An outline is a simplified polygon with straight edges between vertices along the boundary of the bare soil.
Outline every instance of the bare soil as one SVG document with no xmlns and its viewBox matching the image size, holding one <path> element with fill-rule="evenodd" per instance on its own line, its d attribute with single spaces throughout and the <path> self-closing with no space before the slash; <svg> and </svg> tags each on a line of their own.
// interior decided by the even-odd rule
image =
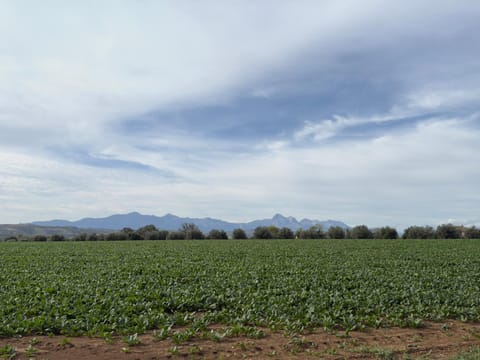
<svg viewBox="0 0 480 360">
<path fill-rule="evenodd" d="M 128 346 L 123 336 L 107 339 L 91 337 L 37 336 L 29 336 L 14 338 L 0 338 L 0 347 L 10 345 L 16 349 L 13 359 L 60 359 L 64 360 L 91 359 L 123 359 L 127 360 L 146 359 L 310 359 L 448 359 L 459 353 L 467 351 L 473 347 L 480 347 L 480 324 L 464 323 L 456 321 L 447 321 L 439 323 L 426 322 L 425 327 L 417 329 L 395 328 L 370 329 L 346 333 L 342 331 L 336 332 L 327 332 L 320 329 L 312 333 L 301 335 L 289 335 L 264 329 L 266 336 L 260 339 L 252 339 L 245 337 L 225 338 L 218 342 L 197 338 L 175 345 L 170 339 L 157 341 L 151 332 L 138 336 L 140 344 Z"/>
</svg>

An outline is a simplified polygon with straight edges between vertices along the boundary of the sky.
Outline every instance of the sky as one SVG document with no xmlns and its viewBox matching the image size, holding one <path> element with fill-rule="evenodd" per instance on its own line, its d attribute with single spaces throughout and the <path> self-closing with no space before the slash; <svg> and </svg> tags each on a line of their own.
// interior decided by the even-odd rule
<svg viewBox="0 0 480 360">
<path fill-rule="evenodd" d="M 220 218 L 232 221 L 246 221 L 280 214 L 301 218 L 341 220 L 350 225 L 384 226 L 435 225 L 448 222 L 480 226 L 480 2 L 476 0 L 411 0 L 388 2 L 378 0 L 252 1 L 107 1 L 0 0 L 0 224 L 55 219 L 73 220 L 136 211 L 146 214 Z"/>
</svg>

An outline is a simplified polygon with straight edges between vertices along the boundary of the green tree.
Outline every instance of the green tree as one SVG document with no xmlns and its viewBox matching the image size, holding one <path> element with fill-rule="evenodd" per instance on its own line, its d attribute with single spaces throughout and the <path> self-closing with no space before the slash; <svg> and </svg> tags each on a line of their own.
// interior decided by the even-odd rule
<svg viewBox="0 0 480 360">
<path fill-rule="evenodd" d="M 407 239 L 431 239 L 435 238 L 435 232 L 433 228 L 429 226 L 411 226 L 406 229 L 405 230 L 402 236 L 402 238 Z"/>
<path fill-rule="evenodd" d="M 38 242 L 45 242 L 47 241 L 47 237 L 43 235 L 36 235 L 33 239 L 33 241 Z"/>
<path fill-rule="evenodd" d="M 198 227 L 198 226 L 192 223 L 184 223 L 179 231 L 181 231 L 185 234 L 185 238 L 186 240 L 195 239 L 204 239 L 205 237 L 201 230 Z"/>
<path fill-rule="evenodd" d="M 169 232 L 166 230 L 159 230 L 155 231 L 150 231 L 145 233 L 144 238 L 146 240 L 166 240 Z"/>
<path fill-rule="evenodd" d="M 338 226 L 331 226 L 327 231 L 327 237 L 330 239 L 344 239 L 346 236 L 345 230 L 342 227 Z"/>
<path fill-rule="evenodd" d="M 145 237 L 145 235 L 150 232 L 155 232 L 159 230 L 153 225 L 151 224 L 139 228 L 136 232 L 142 236 L 144 239 Z"/>
<path fill-rule="evenodd" d="M 267 226 L 259 226 L 254 229 L 253 238 L 258 239 L 269 239 L 273 238 L 272 234 Z"/>
<path fill-rule="evenodd" d="M 207 238 L 210 239 L 228 239 L 228 235 L 224 230 L 214 229 L 213 229 L 208 233 Z"/>
<path fill-rule="evenodd" d="M 294 234 L 292 230 L 290 228 L 286 227 L 283 227 L 278 230 L 277 238 L 282 239 L 292 239 L 294 238 Z"/>
<path fill-rule="evenodd" d="M 350 234 L 353 240 L 354 239 L 373 239 L 373 234 L 371 230 L 365 225 L 359 225 L 354 227 L 353 227 Z"/>
<path fill-rule="evenodd" d="M 73 238 L 73 241 L 86 241 L 88 237 L 88 234 L 84 233 L 82 233 L 78 235 Z"/>
<path fill-rule="evenodd" d="M 381 227 L 377 229 L 375 229 L 374 233 L 374 237 L 377 239 L 398 239 L 398 233 L 396 229 L 388 226 L 384 226 L 386 227 Z"/>
<path fill-rule="evenodd" d="M 267 226 L 267 228 L 271 234 L 272 236 L 272 238 L 279 238 L 279 228 L 273 225 L 269 225 L 271 226 Z"/>
<path fill-rule="evenodd" d="M 86 240 L 89 241 L 98 241 L 99 239 L 98 235 L 96 233 L 92 233 L 88 235 Z"/>
<path fill-rule="evenodd" d="M 436 235 L 436 238 L 443 239 L 457 239 L 461 237 L 461 233 L 460 228 L 452 224 L 442 224 L 437 227 L 435 235 Z"/>
<path fill-rule="evenodd" d="M 118 232 L 114 232 L 107 234 L 105 240 L 108 241 L 121 241 L 128 240 L 130 239 L 129 234 L 125 233 L 127 232 L 120 231 Z"/>
<path fill-rule="evenodd" d="M 235 239 L 247 239 L 247 236 L 244 230 L 240 228 L 237 228 L 233 230 L 232 234 L 232 238 Z"/>
<path fill-rule="evenodd" d="M 144 239 L 147 240 L 164 240 L 166 239 L 168 235 L 168 231 L 164 230 L 157 230 L 153 231 L 148 231 L 144 233 Z"/>
<path fill-rule="evenodd" d="M 185 232 L 181 231 L 171 231 L 168 233 L 167 240 L 185 240 Z"/>
<path fill-rule="evenodd" d="M 51 235 L 50 240 L 50 241 L 54 242 L 65 241 L 65 236 L 60 234 L 53 234 L 55 235 Z"/>
<path fill-rule="evenodd" d="M 308 229 L 304 230 L 302 229 L 298 229 L 295 234 L 297 238 L 304 239 L 320 239 L 325 238 L 325 234 L 321 225 L 317 223 L 317 225 L 312 226 Z"/>
<path fill-rule="evenodd" d="M 467 228 L 464 229 L 463 236 L 468 239 L 480 239 L 480 229 L 479 229 L 474 226 Z"/>
</svg>

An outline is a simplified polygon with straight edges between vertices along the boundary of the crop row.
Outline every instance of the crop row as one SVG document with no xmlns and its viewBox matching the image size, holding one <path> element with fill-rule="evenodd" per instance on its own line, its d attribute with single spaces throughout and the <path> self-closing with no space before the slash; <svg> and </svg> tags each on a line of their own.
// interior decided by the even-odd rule
<svg viewBox="0 0 480 360">
<path fill-rule="evenodd" d="M 459 319 L 465 321 L 479 321 L 480 315 L 480 241 L 473 240 L 389 241 L 374 240 L 316 241 L 263 241 L 246 240 L 242 241 L 140 241 L 93 243 L 0 243 L 0 337 L 20 334 L 63 334 L 67 335 L 116 333 L 121 334 L 135 333 L 181 325 L 220 323 L 227 325 L 260 326 L 297 331 L 314 327 L 356 329 L 368 326 L 420 326 L 423 320 Z"/>
</svg>

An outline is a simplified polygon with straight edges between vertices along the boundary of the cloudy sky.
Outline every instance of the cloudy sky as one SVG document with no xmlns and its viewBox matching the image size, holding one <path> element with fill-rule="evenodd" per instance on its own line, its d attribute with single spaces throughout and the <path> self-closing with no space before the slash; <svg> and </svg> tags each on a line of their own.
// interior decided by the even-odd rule
<svg viewBox="0 0 480 360">
<path fill-rule="evenodd" d="M 480 225 L 480 1 L 476 0 L 412 0 L 389 2 L 373 0 L 255 1 L 56 1 L 0 0 L 0 224 L 59 218 L 72 220 L 135 211 L 147 214 L 211 217 L 240 221 L 269 217 L 276 213 L 302 218 L 335 219 L 354 224 L 407 226 L 451 221 Z"/>
</svg>

